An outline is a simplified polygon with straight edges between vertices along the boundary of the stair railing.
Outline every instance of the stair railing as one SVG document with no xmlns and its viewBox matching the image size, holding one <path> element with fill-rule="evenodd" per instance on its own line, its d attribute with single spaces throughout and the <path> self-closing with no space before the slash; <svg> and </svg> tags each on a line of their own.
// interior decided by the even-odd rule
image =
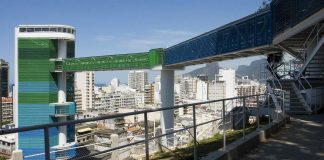
<svg viewBox="0 0 324 160">
<path fill-rule="evenodd" d="M 307 97 L 305 100 L 307 104 L 307 99 L 311 100 L 310 101 L 309 105 L 310 107 L 313 101 L 312 100 L 313 95 L 312 97 L 314 91 L 313 87 L 307 79 L 302 73 L 299 74 L 302 76 L 294 76 L 295 80 L 296 82 L 297 80 L 298 85 L 298 89 L 301 91 L 302 90 L 306 91 L 306 88 L 304 84 L 303 84 L 301 79 L 303 78 L 303 79 L 311 90 L 311 94 L 310 95 L 306 93 L 305 94 L 306 98 Z M 317 100 L 315 95 L 315 107 L 317 104 L 316 105 L 317 101 Z M 311 107 L 310 109 L 312 110 Z"/>
<path fill-rule="evenodd" d="M 302 76 L 300 73 L 304 72 L 304 71 L 313 58 L 316 54 L 317 53 L 312 53 L 309 51 L 313 48 L 315 50 L 317 45 L 320 43 L 324 43 L 324 38 L 322 34 L 320 34 L 324 29 L 324 23 L 320 23 L 314 26 L 314 27 L 307 38 L 303 45 L 304 51 L 305 51 L 304 60 L 304 64 L 301 68 L 299 73 L 298 76 Z"/>
<path fill-rule="evenodd" d="M 266 62 L 262 64 L 264 69 L 268 70 L 264 72 L 263 73 L 264 74 L 268 76 L 263 76 L 267 78 L 267 80 L 271 80 L 272 86 L 269 84 L 267 85 L 268 91 L 273 99 L 274 104 L 277 110 L 280 104 L 280 103 L 278 99 L 278 94 L 282 94 L 279 92 L 282 91 L 282 85 L 279 79 L 278 79 L 276 71 L 273 69 L 269 63 L 270 62 Z M 270 73 L 270 77 L 269 75 Z M 261 73 L 262 74 L 262 71 Z"/>
</svg>

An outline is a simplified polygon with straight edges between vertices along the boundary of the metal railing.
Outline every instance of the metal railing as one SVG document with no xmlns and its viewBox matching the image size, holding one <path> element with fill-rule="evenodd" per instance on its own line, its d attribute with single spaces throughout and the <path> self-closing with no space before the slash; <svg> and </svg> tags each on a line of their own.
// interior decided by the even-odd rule
<svg viewBox="0 0 324 160">
<path fill-rule="evenodd" d="M 313 96 L 314 90 L 312 86 L 305 76 L 301 73 L 300 72 L 300 76 L 296 77 L 294 77 L 298 84 L 298 87 L 299 91 L 304 90 L 305 93 L 303 94 L 306 96 L 306 100 L 305 98 L 306 103 L 308 103 L 310 111 L 312 111 L 312 107 L 311 107 L 313 102 L 312 99 L 313 101 Z M 305 86 L 302 81 L 302 79 L 303 79 L 311 90 L 311 94 L 307 94 L 306 91 L 307 88 Z M 315 106 L 316 106 L 317 101 L 316 97 L 317 98 L 315 95 Z M 308 98 L 310 102 L 309 103 L 307 102 Z"/>
<path fill-rule="evenodd" d="M 148 160 L 150 156 L 149 142 L 152 141 L 156 142 L 160 138 L 179 132 L 186 131 L 193 129 L 193 155 L 195 160 L 199 159 L 198 158 L 198 149 L 199 143 L 197 139 L 197 127 L 214 122 L 221 120 L 223 120 L 222 123 L 223 144 L 222 148 L 226 150 L 227 141 L 226 143 L 227 132 L 226 131 L 231 128 L 226 128 L 226 116 L 231 115 L 242 115 L 242 139 L 245 140 L 246 130 L 246 124 L 247 118 L 246 116 L 251 107 L 255 110 L 255 123 L 259 129 L 260 125 L 260 119 L 261 115 L 268 116 L 268 122 L 270 125 L 271 120 L 274 116 L 269 105 L 269 100 L 270 94 L 262 94 L 258 95 L 254 95 L 215 100 L 189 104 L 180 105 L 171 107 L 163 108 L 151 109 L 139 111 L 128 113 L 121 113 L 112 115 L 108 115 L 92 118 L 83 119 L 61 122 L 45 124 L 36 125 L 10 129 L 0 130 L 0 135 L 38 130 L 43 130 L 44 134 L 44 143 L 45 149 L 44 153 L 37 154 L 39 155 L 44 155 L 46 160 L 51 159 L 51 153 L 50 148 L 49 129 L 53 127 L 57 127 L 70 125 L 74 125 L 84 123 L 130 116 L 133 115 L 144 115 L 144 139 L 121 145 L 109 149 L 86 155 L 79 157 L 73 157 L 70 159 L 86 159 L 95 156 L 105 154 L 128 147 L 141 144 L 144 144 L 145 148 L 145 158 Z M 182 129 L 172 130 L 166 133 L 152 136 L 152 134 L 148 132 L 148 114 L 155 112 L 185 108 L 192 107 L 192 112 L 193 124 L 188 126 L 183 126 Z M 196 124 L 197 119 L 196 116 L 198 108 L 205 104 L 215 103 L 217 102 L 222 102 L 221 117 L 217 117 L 207 121 Z M 240 100 L 242 103 L 242 110 L 236 113 L 231 113 L 226 115 L 226 101 L 230 101 L 233 100 Z M 281 111 L 276 110 L 273 112 L 277 112 L 277 119 L 279 113 L 283 118 L 285 115 L 284 111 L 286 106 L 282 103 Z M 261 108 L 269 110 L 266 114 L 260 113 Z M 171 152 L 174 150 L 168 148 L 168 146 L 163 146 Z M 261 99 L 263 101 L 268 101 L 268 103 L 260 103 Z M 283 96 L 282 98 L 285 103 L 285 97 Z"/>
</svg>

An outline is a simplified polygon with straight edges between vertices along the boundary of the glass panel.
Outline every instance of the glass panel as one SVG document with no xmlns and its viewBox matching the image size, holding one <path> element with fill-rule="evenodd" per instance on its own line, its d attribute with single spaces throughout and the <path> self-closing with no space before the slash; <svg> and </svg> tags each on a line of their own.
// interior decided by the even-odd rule
<svg viewBox="0 0 324 160">
<path fill-rule="evenodd" d="M 40 32 L 41 30 L 41 28 L 35 28 L 35 32 Z"/>
<path fill-rule="evenodd" d="M 57 28 L 50 28 L 50 31 L 53 32 L 57 32 Z"/>
<path fill-rule="evenodd" d="M 71 29 L 69 27 L 68 29 L 68 33 L 71 33 Z"/>
<path fill-rule="evenodd" d="M 63 28 L 63 32 L 66 32 L 68 30 L 65 28 Z"/>
<path fill-rule="evenodd" d="M 26 28 L 21 28 L 20 27 L 19 32 L 26 32 Z"/>
<path fill-rule="evenodd" d="M 49 31 L 49 28 L 42 28 L 42 31 Z"/>
<path fill-rule="evenodd" d="M 60 26 L 58 29 L 58 32 L 62 32 L 62 28 Z"/>
<path fill-rule="evenodd" d="M 27 32 L 34 32 L 34 28 L 27 28 Z"/>
</svg>

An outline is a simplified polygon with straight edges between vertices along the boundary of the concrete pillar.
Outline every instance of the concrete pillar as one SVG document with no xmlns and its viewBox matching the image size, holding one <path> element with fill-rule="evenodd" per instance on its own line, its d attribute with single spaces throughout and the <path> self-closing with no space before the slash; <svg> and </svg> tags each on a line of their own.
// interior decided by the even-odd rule
<svg viewBox="0 0 324 160">
<path fill-rule="evenodd" d="M 67 126 L 60 126 L 59 129 L 59 141 L 58 145 L 62 145 L 67 143 Z M 58 122 L 63 122 L 67 120 L 67 117 L 65 116 L 60 117 L 58 118 Z"/>
<path fill-rule="evenodd" d="M 58 90 L 59 88 L 58 95 L 58 103 L 62 103 L 66 102 L 66 73 L 64 72 L 60 72 L 62 73 L 58 73 Z M 63 58 L 62 59 L 66 58 L 67 54 L 67 41 L 65 40 L 59 40 L 58 43 L 58 57 L 59 59 Z"/>
<path fill-rule="evenodd" d="M 171 107 L 174 106 L 174 70 L 163 70 L 165 69 L 161 70 L 161 108 Z M 162 134 L 168 133 L 173 131 L 174 123 L 174 115 L 173 110 L 163 110 L 161 114 L 161 122 Z M 163 144 L 167 146 L 169 146 L 166 144 L 173 145 L 173 134 L 163 137 Z M 168 141 L 165 140 L 168 139 Z"/>
<path fill-rule="evenodd" d="M 111 138 L 111 148 L 114 148 L 119 146 L 119 136 L 116 134 L 112 134 L 110 138 Z M 111 159 L 114 160 L 119 160 L 119 155 L 118 150 L 113 150 L 115 151 L 112 151 Z"/>
<path fill-rule="evenodd" d="M 58 103 L 65 103 L 66 101 L 66 73 L 64 72 L 60 73 L 58 73 L 58 90 L 59 88 L 58 93 Z"/>
<path fill-rule="evenodd" d="M 66 73 L 64 72 L 59 72 L 61 73 L 57 73 L 58 83 L 58 103 L 65 103 L 66 101 Z M 60 39 L 58 42 L 58 58 L 61 59 L 65 59 L 67 56 L 67 40 Z M 59 129 L 59 145 L 63 145 L 67 143 L 67 126 L 60 126 Z M 67 117 L 65 116 L 61 117 L 58 117 L 58 122 L 63 122 L 67 120 Z"/>
<path fill-rule="evenodd" d="M 67 54 L 67 40 L 64 40 L 62 39 L 58 41 L 58 58 L 62 58 L 62 59 L 66 58 Z"/>
</svg>

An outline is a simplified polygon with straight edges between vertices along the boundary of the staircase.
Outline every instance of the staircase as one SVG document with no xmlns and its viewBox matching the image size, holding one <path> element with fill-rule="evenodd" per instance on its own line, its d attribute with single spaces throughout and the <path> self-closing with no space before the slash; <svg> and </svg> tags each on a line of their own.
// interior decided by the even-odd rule
<svg viewBox="0 0 324 160">
<path fill-rule="evenodd" d="M 312 112 L 309 105 L 306 102 L 304 96 L 306 96 L 302 94 L 305 94 L 299 90 L 293 80 L 280 80 L 282 87 L 283 90 L 285 90 L 285 100 L 286 98 L 288 102 L 285 102 L 285 109 L 286 113 L 291 114 L 311 114 Z"/>
<path fill-rule="evenodd" d="M 294 80 L 289 80 L 283 79 L 285 80 L 278 80 L 280 81 L 275 83 L 280 83 L 282 87 L 282 90 L 285 91 L 285 100 L 283 103 L 282 95 L 281 93 L 274 91 L 275 92 L 275 96 L 271 96 L 270 106 L 277 108 L 282 107 L 284 104 L 285 113 L 290 114 L 311 114 L 312 112 L 309 105 L 306 102 L 302 91 L 301 93 L 300 91 L 296 85 Z M 273 89 L 272 85 L 269 85 L 272 86 L 267 88 Z"/>
<path fill-rule="evenodd" d="M 305 78 L 312 79 L 323 79 L 324 77 L 324 45 L 322 45 L 319 49 L 317 53 L 310 61 L 308 65 L 305 69 L 305 73 L 304 74 Z"/>
</svg>

